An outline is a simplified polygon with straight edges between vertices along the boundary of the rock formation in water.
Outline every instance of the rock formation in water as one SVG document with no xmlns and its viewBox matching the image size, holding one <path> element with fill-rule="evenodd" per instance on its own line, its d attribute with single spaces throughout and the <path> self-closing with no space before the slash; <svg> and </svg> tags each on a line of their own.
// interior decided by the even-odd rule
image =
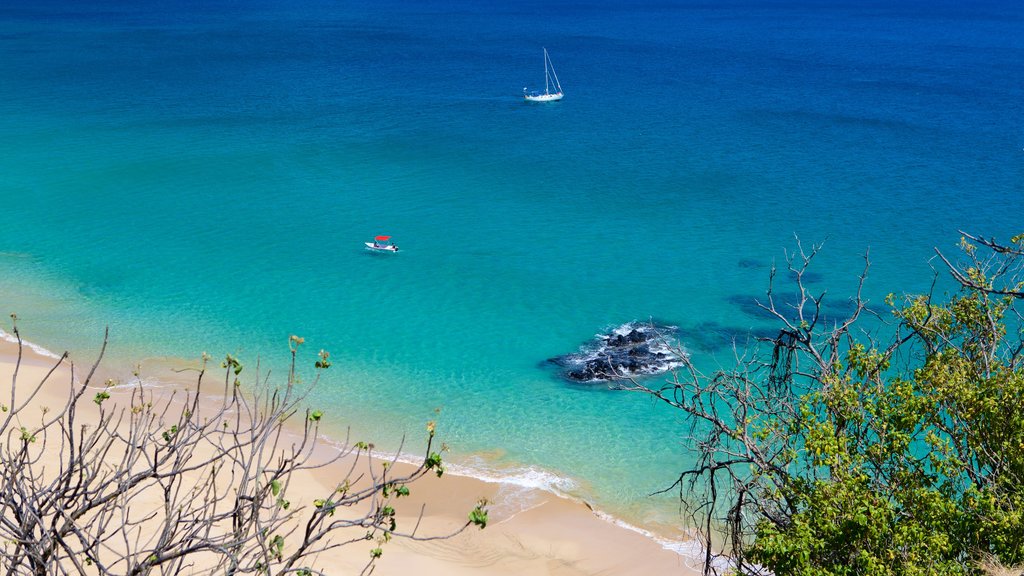
<svg viewBox="0 0 1024 576">
<path fill-rule="evenodd" d="M 569 380 L 580 382 L 599 381 L 612 381 L 667 372 L 682 365 L 681 351 L 668 340 L 676 331 L 676 327 L 632 322 L 617 327 L 607 333 L 596 335 L 593 341 L 583 346 L 579 352 L 552 358 L 548 361 L 564 368 L 562 375 Z"/>
</svg>

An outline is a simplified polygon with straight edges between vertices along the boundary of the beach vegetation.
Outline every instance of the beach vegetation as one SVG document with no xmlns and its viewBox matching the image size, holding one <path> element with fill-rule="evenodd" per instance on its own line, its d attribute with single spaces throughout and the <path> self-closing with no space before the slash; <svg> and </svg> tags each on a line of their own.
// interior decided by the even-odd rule
<svg viewBox="0 0 1024 576">
<path fill-rule="evenodd" d="M 424 463 L 425 468 L 429 470 L 434 470 L 437 476 L 440 477 L 444 474 L 445 470 L 441 455 L 436 452 L 430 452 Z"/>
<path fill-rule="evenodd" d="M 65 352 L 40 381 L 26 385 L 18 381 L 24 347 L 16 322 L 11 330 L 18 343 L 18 354 L 0 430 L 7 441 L 0 445 L 0 563 L 11 574 L 101 573 L 106 574 L 202 573 L 219 574 L 323 574 L 331 556 L 324 553 L 347 546 L 372 546 L 362 573 L 370 572 L 392 538 L 425 541 L 451 537 L 473 526 L 486 526 L 486 509 L 479 502 L 462 525 L 433 532 L 425 522 L 422 504 L 402 515 L 396 499 L 410 495 L 409 486 L 432 472 L 440 476 L 444 464 L 434 446 L 434 427 L 427 436 L 420 465 L 398 465 L 397 458 L 377 459 L 369 442 L 327 444 L 319 431 L 323 412 L 304 408 L 315 382 L 300 385 L 297 366 L 302 337 L 289 338 L 290 366 L 287 380 L 275 386 L 257 362 L 246 374 L 254 380 L 242 389 L 243 363 L 233 355 L 225 355 L 220 380 L 207 369 L 210 356 L 204 353 L 193 384 L 185 392 L 148 387 L 103 385 L 90 402 L 79 402 L 97 388 L 94 379 L 106 348 L 106 337 L 96 362 L 82 374 Z M 337 476 L 324 493 L 312 493 L 300 479 L 329 471 Z M 68 393 L 57 408 L 40 407 L 42 393 L 65 386 Z M 331 366 L 322 351 L 314 365 L 318 374 Z"/>
<path fill-rule="evenodd" d="M 820 246 L 787 254 L 786 264 L 797 292 L 793 307 L 781 307 L 774 266 L 760 306 L 780 324 L 778 334 L 737 352 L 737 366 L 705 376 L 689 363 L 662 387 L 638 386 L 685 413 L 694 461 L 667 490 L 677 490 L 689 522 L 705 546 L 704 573 L 851 575 L 974 574 L 983 566 L 1008 566 L 1024 564 L 1024 258 L 1024 237 L 1018 236 L 1005 243 L 964 234 L 954 260 L 937 250 L 937 268 L 928 294 L 890 294 L 884 313 L 870 310 L 861 295 L 870 264 L 867 254 L 847 318 L 824 320 L 820 312 L 828 293 L 811 291 L 802 280 Z"/>
<path fill-rule="evenodd" d="M 481 529 L 486 527 L 488 520 L 488 512 L 486 508 L 488 501 L 487 499 L 482 499 L 478 501 L 477 505 L 469 514 L 469 519 L 471 523 L 481 528 Z"/>
</svg>

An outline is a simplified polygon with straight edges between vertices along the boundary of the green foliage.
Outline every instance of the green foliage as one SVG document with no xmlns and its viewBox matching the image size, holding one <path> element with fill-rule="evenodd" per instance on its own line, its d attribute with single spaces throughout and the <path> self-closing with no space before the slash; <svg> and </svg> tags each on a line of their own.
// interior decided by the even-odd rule
<svg viewBox="0 0 1024 576">
<path fill-rule="evenodd" d="M 382 486 L 382 495 L 386 498 L 392 496 L 399 497 L 408 496 L 410 493 L 409 489 L 405 484 L 397 485 L 394 483 L 387 483 Z"/>
<path fill-rule="evenodd" d="M 178 426 L 173 424 L 170 428 L 162 433 L 162 437 L 164 441 L 170 443 L 173 437 L 177 434 L 178 430 Z"/>
<path fill-rule="evenodd" d="M 484 508 L 489 502 L 485 499 L 481 499 L 473 510 L 468 515 L 470 522 L 482 529 L 486 528 L 488 520 L 488 511 Z"/>
<path fill-rule="evenodd" d="M 753 529 L 754 539 L 745 550 L 746 560 L 759 563 L 778 575 L 946 575 L 974 573 L 973 560 L 988 554 L 1009 565 L 1024 562 L 1024 381 L 1020 319 L 1013 307 L 1021 298 L 1003 294 L 979 264 L 963 271 L 968 284 L 943 302 L 927 296 L 888 297 L 893 316 L 909 336 L 885 352 L 851 341 L 837 363 L 819 367 L 812 385 L 796 398 L 798 407 L 787 422 L 774 418 L 752 420 L 745 431 L 759 442 L 775 441 L 776 461 L 753 474 L 770 503 Z"/>
<path fill-rule="evenodd" d="M 104 400 L 110 399 L 110 395 L 106 390 L 99 392 L 95 395 L 93 400 L 97 405 L 101 405 Z"/>
<path fill-rule="evenodd" d="M 331 361 L 329 360 L 330 354 L 324 350 L 320 350 L 318 355 L 318 359 L 315 363 L 315 367 L 318 369 L 328 369 L 331 365 Z"/>
<path fill-rule="evenodd" d="M 424 465 L 428 470 L 435 470 L 436 476 L 441 477 L 445 471 L 442 461 L 442 458 L 440 454 L 436 452 L 431 452 L 425 460 Z"/>
<path fill-rule="evenodd" d="M 343 496 L 347 494 L 351 488 L 350 481 L 346 478 L 345 482 L 340 485 L 336 488 L 335 492 Z"/>
<path fill-rule="evenodd" d="M 323 416 L 323 412 L 320 410 L 315 410 L 310 413 L 308 417 L 309 421 L 314 422 L 319 422 Z"/>
<path fill-rule="evenodd" d="M 268 542 L 268 546 L 271 556 L 280 561 L 283 557 L 285 539 L 280 535 L 274 535 Z"/>
<path fill-rule="evenodd" d="M 333 516 L 335 512 L 337 505 L 329 500 L 321 499 L 314 499 L 314 507 L 322 512 L 325 512 L 329 516 Z"/>
<path fill-rule="evenodd" d="M 377 521 L 380 523 L 387 524 L 389 532 L 393 532 L 397 527 L 397 523 L 395 518 L 396 512 L 392 506 L 385 505 L 378 510 L 377 517 Z"/>
<path fill-rule="evenodd" d="M 271 480 L 270 485 L 272 495 L 276 498 L 276 505 L 284 510 L 288 510 L 290 506 L 290 502 L 281 495 L 282 489 L 282 484 L 280 480 L 275 478 L 276 479 Z"/>
<path fill-rule="evenodd" d="M 224 362 L 222 362 L 221 367 L 227 369 L 231 369 L 235 376 L 239 376 L 244 367 L 240 361 L 236 358 L 230 354 L 227 354 Z M 237 379 L 236 384 L 237 386 Z"/>
</svg>

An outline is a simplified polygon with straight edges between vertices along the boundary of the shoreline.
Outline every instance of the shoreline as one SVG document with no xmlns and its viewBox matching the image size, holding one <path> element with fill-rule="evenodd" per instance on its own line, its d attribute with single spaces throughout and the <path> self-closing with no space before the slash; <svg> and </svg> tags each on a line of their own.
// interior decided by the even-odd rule
<svg viewBox="0 0 1024 576">
<path fill-rule="evenodd" d="M 696 542 L 672 541 L 595 509 L 586 503 L 541 487 L 503 479 L 474 476 L 471 467 L 445 462 L 449 471 L 440 479 L 431 475 L 414 484 L 418 500 L 422 498 L 429 520 L 438 526 L 459 526 L 480 497 L 490 500 L 490 522 L 486 530 L 470 529 L 451 539 L 427 543 L 397 539 L 387 545 L 384 557 L 378 561 L 375 571 L 382 574 L 403 574 L 413 569 L 422 574 L 480 575 L 485 574 L 549 574 L 563 576 L 606 573 L 625 574 L 695 574 L 700 548 Z M 61 356 L 25 340 L 19 382 L 33 384 L 24 374 L 54 365 Z M 188 389 L 191 376 L 173 372 L 166 365 L 165 374 L 149 369 L 144 380 L 120 383 L 119 388 L 130 389 L 152 379 L 169 391 Z M 17 344 L 10 333 L 1 332 L 0 339 L 0 377 L 8 382 L 17 356 Z M 303 491 L 330 484 L 330 478 L 318 472 L 298 484 Z M 366 559 L 354 550 L 343 550 L 338 560 L 353 568 L 361 566 Z M 407 452 L 401 456 L 374 452 L 373 459 L 378 463 L 395 459 L 403 466 L 416 459 Z M 321 450 L 334 450 L 345 442 L 321 430 Z M 101 362 L 96 381 L 101 382 L 118 368 L 106 369 Z"/>
</svg>

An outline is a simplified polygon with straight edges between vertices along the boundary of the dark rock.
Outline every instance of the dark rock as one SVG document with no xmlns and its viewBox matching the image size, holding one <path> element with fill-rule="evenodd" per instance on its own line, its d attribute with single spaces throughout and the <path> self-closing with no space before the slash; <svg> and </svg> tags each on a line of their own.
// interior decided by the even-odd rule
<svg viewBox="0 0 1024 576">
<path fill-rule="evenodd" d="M 665 325 L 628 323 L 602 334 L 598 334 L 593 341 L 581 347 L 579 352 L 549 359 L 550 363 L 566 368 L 562 375 L 567 379 L 581 382 L 618 380 L 666 372 L 682 365 L 681 352 L 668 340 L 675 332 L 675 327 Z"/>
<path fill-rule="evenodd" d="M 633 347 L 629 348 L 626 354 L 632 357 L 642 357 L 652 355 L 649 346 L 645 345 L 640 345 Z"/>
</svg>

